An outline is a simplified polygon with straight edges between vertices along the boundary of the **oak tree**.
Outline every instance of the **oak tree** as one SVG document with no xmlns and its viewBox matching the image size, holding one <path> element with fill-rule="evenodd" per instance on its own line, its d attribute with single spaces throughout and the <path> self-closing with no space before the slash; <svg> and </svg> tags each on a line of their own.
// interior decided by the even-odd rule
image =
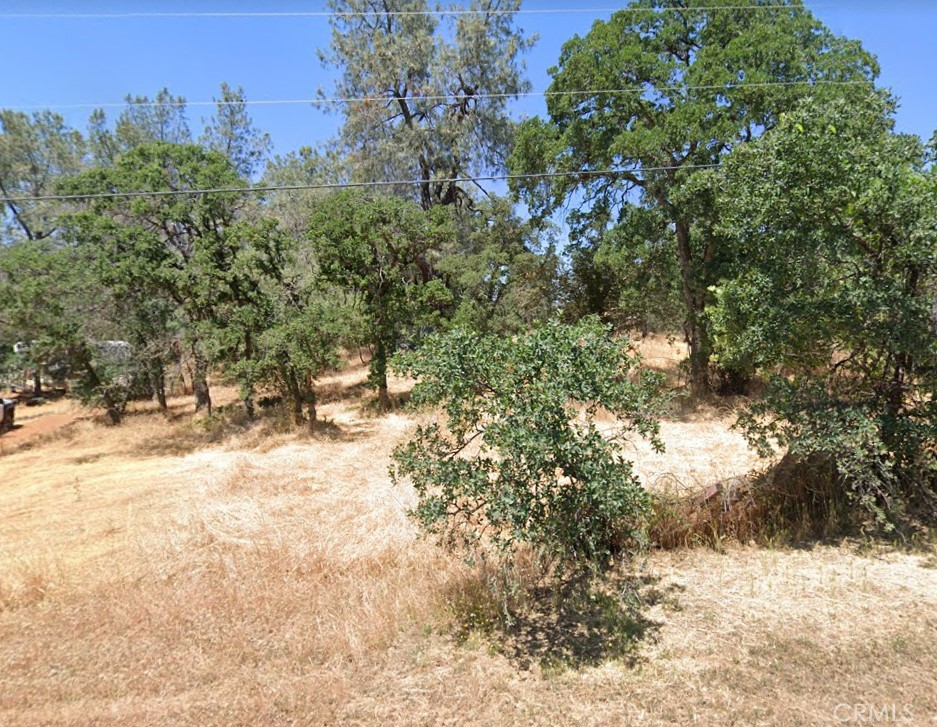
<svg viewBox="0 0 937 727">
<path fill-rule="evenodd" d="M 799 0 L 742 0 L 729 6 L 716 0 L 689 0 L 678 7 L 668 0 L 636 0 L 604 21 L 598 21 L 584 37 L 576 36 L 564 45 L 547 97 L 548 119 L 530 119 L 520 128 L 510 170 L 516 173 L 562 173 L 554 178 L 515 180 L 512 187 L 537 214 L 550 215 L 571 199 L 577 202 L 568 218 L 574 233 L 630 224 L 632 205 L 656 210 L 672 228 L 685 316 L 684 330 L 690 349 L 690 382 L 696 392 L 708 391 L 711 339 L 703 312 L 711 299 L 708 288 L 717 281 L 726 255 L 716 224 L 719 212 L 709 190 L 690 186 L 698 167 L 718 164 L 726 154 L 770 129 L 800 99 L 811 94 L 834 97 L 865 92 L 879 71 L 875 60 L 855 42 L 835 35 L 812 16 Z"/>
</svg>

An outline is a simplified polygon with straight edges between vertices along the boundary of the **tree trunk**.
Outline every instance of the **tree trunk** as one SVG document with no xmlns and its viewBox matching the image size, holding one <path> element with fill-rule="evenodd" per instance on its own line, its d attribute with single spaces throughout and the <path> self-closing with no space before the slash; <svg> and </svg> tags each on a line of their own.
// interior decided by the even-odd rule
<svg viewBox="0 0 937 727">
<path fill-rule="evenodd" d="M 42 388 L 41 373 L 41 368 L 38 364 L 33 373 L 33 378 L 34 388 L 33 395 L 37 397 L 41 396 L 43 392 Z"/>
<path fill-rule="evenodd" d="M 937 337 L 937 292 L 934 292 L 932 301 L 930 318 L 931 328 L 932 333 Z"/>
<path fill-rule="evenodd" d="M 196 344 L 193 348 L 194 365 L 193 376 L 193 389 L 195 397 L 195 410 L 197 414 L 204 407 L 208 416 L 211 416 L 212 410 L 212 405 L 208 381 L 208 362 Z"/>
<path fill-rule="evenodd" d="M 690 229 L 687 222 L 677 221 L 675 227 L 682 282 L 682 290 L 687 312 L 684 330 L 689 349 L 689 357 L 690 369 L 689 382 L 692 393 L 698 397 L 710 393 L 709 370 L 710 348 L 707 334 L 702 319 L 706 297 L 700 292 L 695 273 L 690 242 Z"/>
<path fill-rule="evenodd" d="M 249 421 L 253 421 L 256 415 L 254 401 L 254 385 L 252 380 L 245 387 L 245 393 L 243 397 L 243 403 L 246 415 Z M 252 337 L 249 331 L 245 335 L 245 343 L 244 360 L 251 361 L 253 357 L 253 352 Z"/>
<path fill-rule="evenodd" d="M 167 400 L 164 386 L 160 386 L 156 391 L 156 395 L 158 406 L 161 412 L 168 413 L 168 404 Z"/>
<path fill-rule="evenodd" d="M 377 384 L 378 392 L 378 405 L 381 410 L 386 410 L 390 408 L 390 401 L 387 378 L 387 350 L 383 336 L 377 342 L 376 348 L 371 363 L 373 381 Z"/>
<path fill-rule="evenodd" d="M 282 378 L 286 386 L 292 408 L 294 424 L 298 426 L 304 425 L 305 421 L 303 410 L 303 398 L 296 377 L 292 370 L 285 366 L 281 366 L 280 370 Z"/>
<path fill-rule="evenodd" d="M 314 387 L 308 391 L 306 398 L 308 425 L 310 433 L 314 432 L 316 429 L 318 424 L 317 417 L 317 397 Z"/>
<path fill-rule="evenodd" d="M 120 407 L 112 401 L 111 402 L 110 397 L 105 396 L 104 399 L 106 413 L 109 421 L 113 425 L 119 425 L 122 420 L 122 413 Z"/>
<path fill-rule="evenodd" d="M 116 401 L 111 393 L 103 384 L 97 372 L 91 362 L 89 357 L 84 362 L 84 367 L 90 383 L 93 390 L 100 392 L 101 402 L 104 406 L 106 414 L 110 423 L 115 426 L 120 424 L 122 420 L 123 407 Z"/>
<path fill-rule="evenodd" d="M 161 358 L 155 358 L 151 365 L 151 387 L 159 408 L 161 412 L 168 413 L 168 406 L 166 394 L 165 369 Z"/>
<path fill-rule="evenodd" d="M 254 399 L 254 391 L 252 386 L 242 400 L 246 415 L 248 420 L 252 421 L 256 418 L 256 413 Z"/>
</svg>

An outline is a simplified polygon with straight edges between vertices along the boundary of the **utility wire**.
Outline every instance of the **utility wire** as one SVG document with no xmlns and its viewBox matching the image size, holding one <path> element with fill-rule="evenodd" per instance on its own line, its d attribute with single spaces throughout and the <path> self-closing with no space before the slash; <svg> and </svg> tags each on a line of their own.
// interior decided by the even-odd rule
<svg viewBox="0 0 937 727">
<path fill-rule="evenodd" d="M 4 109 L 22 111 L 49 109 L 65 110 L 86 108 L 165 107 L 201 107 L 245 105 L 251 106 L 300 105 L 331 105 L 358 103 L 409 101 L 415 102 L 426 101 L 505 99 L 572 96 L 611 95 L 652 91 L 678 91 L 733 90 L 749 88 L 804 86 L 843 86 L 868 84 L 869 80 L 820 80 L 749 82 L 731 84 L 652 86 L 635 86 L 609 89 L 540 91 L 512 93 L 481 93 L 469 95 L 449 94 L 435 94 L 399 97 L 393 96 L 321 97 L 290 99 L 246 100 L 234 101 L 214 100 L 188 101 L 182 100 L 137 102 L 132 100 L 121 102 L 26 105 L 0 106 Z"/>
<path fill-rule="evenodd" d="M 720 164 L 684 164 L 680 165 L 645 167 L 638 169 L 620 169 L 588 170 L 523 174 L 491 175 L 429 179 L 393 180 L 358 182 L 318 183 L 287 185 L 264 185 L 258 186 L 115 192 L 80 194 L 60 194 L 25 197 L 0 197 L 0 203 L 17 204 L 46 201 L 70 201 L 124 198 L 155 197 L 171 197 L 222 193 L 243 194 L 288 191 L 349 189 L 430 184 L 488 181 L 500 181 L 516 179 L 540 179 L 628 174 L 632 175 L 656 171 L 672 171 L 690 169 L 710 169 L 720 167 Z"/>
<path fill-rule="evenodd" d="M 491 15 L 547 15 L 570 14 L 600 14 L 620 12 L 702 12 L 718 10 L 738 10 L 747 11 L 780 9 L 810 12 L 809 8 L 783 4 L 768 5 L 721 5 L 692 7 L 670 6 L 655 8 L 628 7 L 624 8 L 579 8 L 520 9 L 514 10 L 501 9 L 479 10 L 454 8 L 450 9 L 407 11 L 348 11 L 248 12 L 154 12 L 96 13 L 0 13 L 0 19 L 40 19 L 44 20 L 63 19 L 152 19 L 175 18 L 315 18 L 409 16 L 454 16 L 480 14 Z"/>
</svg>

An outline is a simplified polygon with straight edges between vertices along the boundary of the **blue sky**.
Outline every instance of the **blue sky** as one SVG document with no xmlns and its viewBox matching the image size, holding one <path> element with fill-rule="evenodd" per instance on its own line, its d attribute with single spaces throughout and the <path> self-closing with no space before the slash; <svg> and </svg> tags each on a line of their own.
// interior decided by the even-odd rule
<svg viewBox="0 0 937 727">
<path fill-rule="evenodd" d="M 330 75 L 318 62 L 317 49 L 326 45 L 330 34 L 326 18 L 14 19 L 0 17 L 0 40 L 6 69 L 0 77 L 0 107 L 120 102 L 127 93 L 152 95 L 163 86 L 191 101 L 210 101 L 223 81 L 243 87 L 250 100 L 311 98 L 319 88 L 330 91 Z M 929 138 L 937 127 L 937 64 L 932 56 L 937 29 L 937 0 L 818 0 L 807 5 L 835 32 L 857 39 L 878 57 L 882 67 L 881 83 L 899 96 L 898 129 Z M 268 2 L 241 0 L 199 0 L 155 2 L 0 0 L 0 13 L 300 11 L 325 10 L 323 0 Z M 333 134 L 339 119 L 305 105 L 252 107 L 257 124 L 272 135 L 277 153 L 321 142 Z M 540 35 L 540 41 L 527 58 L 528 74 L 535 90 L 545 90 L 549 83 L 548 68 L 556 62 L 562 43 L 576 33 L 585 34 L 593 21 L 609 13 L 522 15 L 521 26 Z M 604 0 L 528 0 L 523 8 L 620 7 L 627 3 Z M 544 112 L 543 98 L 519 100 L 513 108 L 515 114 L 535 115 Z M 91 109 L 61 110 L 70 123 L 82 128 Z M 190 107 L 189 116 L 194 129 L 210 109 Z"/>
</svg>

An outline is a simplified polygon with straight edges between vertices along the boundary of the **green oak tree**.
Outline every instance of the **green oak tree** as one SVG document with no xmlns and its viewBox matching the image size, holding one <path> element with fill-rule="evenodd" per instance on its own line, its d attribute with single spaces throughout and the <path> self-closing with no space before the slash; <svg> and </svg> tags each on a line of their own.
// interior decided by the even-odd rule
<svg viewBox="0 0 937 727">
<path fill-rule="evenodd" d="M 378 390 L 380 406 L 387 407 L 390 403 L 387 385 L 387 362 L 407 333 L 418 333 L 421 328 L 439 326 L 441 312 L 451 305 L 451 294 L 440 281 L 430 279 L 426 261 L 433 252 L 440 250 L 453 235 L 451 218 L 445 209 L 423 211 L 416 203 L 394 197 L 369 198 L 356 191 L 345 191 L 325 197 L 317 206 L 309 222 L 308 237 L 315 253 L 320 276 L 326 282 L 350 292 L 364 316 L 365 338 L 373 347 L 370 369 L 370 382 Z"/>
<path fill-rule="evenodd" d="M 454 215 L 455 233 L 434 264 L 435 271 L 453 295 L 452 324 L 466 326 L 480 332 L 512 333 L 527 329 L 536 322 L 546 320 L 554 315 L 560 294 L 557 283 L 560 260 L 554 249 L 553 228 L 520 219 L 507 198 L 494 196 Z"/>
<path fill-rule="evenodd" d="M 197 410 L 204 408 L 210 413 L 211 405 L 208 377 L 210 362 L 207 345 L 223 305 L 236 295 L 238 256 L 243 248 L 239 213 L 245 205 L 244 196 L 235 192 L 195 194 L 187 190 L 240 188 L 246 185 L 223 154 L 194 146 L 154 141 L 119 155 L 111 166 L 95 168 L 67 181 L 62 187 L 72 194 L 91 195 L 106 193 L 114 196 L 91 197 L 69 218 L 73 239 L 90 249 L 102 280 L 129 303 L 131 292 L 143 291 L 138 305 L 149 306 L 148 298 L 156 298 L 174 307 L 194 359 L 194 387 Z"/>
<path fill-rule="evenodd" d="M 283 230 L 273 218 L 261 216 L 236 222 L 230 232 L 240 243 L 233 263 L 223 274 L 228 293 L 213 316 L 212 338 L 218 358 L 237 380 L 248 418 L 254 418 L 254 395 L 257 388 L 272 388 L 289 404 L 296 425 L 305 423 L 312 432 L 317 426 L 316 379 L 324 372 L 341 365 L 340 346 L 350 340 L 351 317 L 347 308 L 331 298 L 308 272 L 298 254 L 303 246 Z"/>
<path fill-rule="evenodd" d="M 763 138 L 734 152 L 714 177 L 725 234 L 734 241 L 734 269 L 714 290 L 713 324 L 719 358 L 755 363 L 770 379 L 766 395 L 741 420 L 752 441 L 767 449 L 772 442 L 787 448 L 792 457 L 813 462 L 817 472 L 835 472 L 836 483 L 884 522 L 895 522 L 914 508 L 937 518 L 937 328 L 934 317 L 934 292 L 937 288 L 937 178 L 917 137 L 893 133 L 894 101 L 870 93 L 861 103 L 814 100 L 790 112 Z"/>
<path fill-rule="evenodd" d="M 547 324 L 515 337 L 476 333 L 463 328 L 431 337 L 422 348 L 395 361 L 396 368 L 418 380 L 413 392 L 414 403 L 440 407 L 444 421 L 418 426 L 411 439 L 394 450 L 393 477 L 410 477 L 420 498 L 413 514 L 429 532 L 441 534 L 447 543 L 483 550 L 490 544 L 508 552 L 519 543 L 530 543 L 573 567 L 608 565 L 610 557 L 642 540 L 641 522 L 649 504 L 648 495 L 620 448 L 632 432 L 648 437 L 655 448 L 661 449 L 656 418 L 660 403 L 658 374 L 639 370 L 638 361 L 630 356 L 626 340 L 610 337 L 610 330 L 591 318 L 572 325 Z M 614 424 L 597 424 L 599 410 L 616 418 Z"/>
<path fill-rule="evenodd" d="M 656 210 L 673 230 L 675 255 L 685 311 L 684 330 L 690 349 L 690 377 L 693 390 L 707 392 L 711 343 L 704 312 L 726 256 L 717 226 L 718 212 L 709 189 L 689 186 L 699 166 L 718 164 L 725 155 L 775 125 L 780 115 L 808 94 L 835 97 L 864 93 L 878 73 L 875 60 L 856 43 L 833 34 L 811 15 L 799 0 L 742 0 L 727 6 L 718 0 L 689 0 L 678 7 L 665 0 L 636 0 L 607 20 L 595 23 L 587 35 L 573 38 L 564 47 L 547 96 L 548 120 L 533 118 L 521 126 L 511 160 L 512 173 L 570 172 L 567 176 L 513 181 L 513 188 L 537 215 L 552 214 L 568 201 L 576 203 L 569 219 L 574 234 L 631 224 L 631 205 Z"/>
<path fill-rule="evenodd" d="M 37 395 L 42 393 L 41 368 L 64 349 L 65 334 L 77 323 L 73 315 L 62 316 L 66 298 L 62 294 L 75 279 L 67 261 L 72 251 L 63 250 L 59 237 L 61 222 L 62 202 L 43 198 L 55 194 L 58 179 L 80 173 L 85 161 L 85 141 L 81 134 L 67 125 L 60 115 L 47 111 L 28 114 L 3 109 L 0 113 L 0 219 L 0 288 L 3 294 L 0 318 L 0 338 L 10 345 L 17 341 L 34 342 L 25 358 L 19 356 L 19 363 L 27 363 L 34 372 L 34 390 Z M 59 281 L 55 278 L 61 273 L 67 273 Z"/>
<path fill-rule="evenodd" d="M 259 383 L 272 387 L 288 402 L 295 424 L 307 426 L 313 432 L 318 425 L 316 379 L 323 373 L 341 366 L 340 346 L 347 341 L 349 321 L 348 310 L 330 300 L 320 290 L 299 285 L 280 289 L 273 312 L 266 327 L 257 338 L 258 358 L 254 371 Z"/>
<path fill-rule="evenodd" d="M 678 331 L 684 318 L 675 237 L 660 210 L 633 205 L 622 211 L 622 220 L 608 230 L 599 224 L 579 234 L 568 249 L 571 271 L 563 280 L 564 317 L 571 320 L 591 314 L 598 315 L 618 330 L 639 330 L 646 336 L 651 330 L 669 332 Z"/>
<path fill-rule="evenodd" d="M 20 368 L 29 368 L 35 372 L 35 395 L 43 394 L 39 379 L 41 370 L 69 373 L 76 378 L 76 392 L 85 403 L 103 409 L 112 424 L 119 423 L 130 395 L 135 362 L 130 356 L 118 360 L 102 353 L 108 346 L 99 344 L 120 335 L 120 311 L 108 290 L 101 284 L 83 250 L 53 237 L 40 240 L 21 240 L 0 247 L 0 297 L 4 302 L 0 315 L 0 345 L 11 352 L 13 342 L 25 342 L 29 348 L 15 357 L 13 363 Z"/>
</svg>

